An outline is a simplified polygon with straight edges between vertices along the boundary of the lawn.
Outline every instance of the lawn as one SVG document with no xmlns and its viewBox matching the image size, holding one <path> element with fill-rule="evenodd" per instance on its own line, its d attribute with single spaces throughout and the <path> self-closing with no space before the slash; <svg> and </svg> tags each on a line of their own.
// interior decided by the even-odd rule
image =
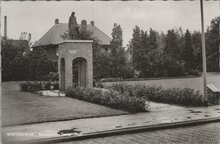
<svg viewBox="0 0 220 144">
<path fill-rule="evenodd" d="M 193 88 L 195 90 L 200 90 L 202 93 L 203 87 L 203 81 L 202 77 L 197 77 L 199 78 L 189 78 L 171 79 L 154 80 L 136 81 L 128 81 L 125 83 L 134 84 L 141 84 L 149 86 L 155 85 L 156 86 L 160 86 L 166 89 L 167 88 L 175 88 L 173 87 L 180 88 Z M 220 73 L 207 73 L 207 81 L 208 85 L 209 83 L 214 84 L 216 87 L 220 88 Z M 114 83 L 121 83 L 119 82 L 106 82 L 103 84 L 107 85 L 110 85 Z"/>
<path fill-rule="evenodd" d="M 112 109 L 107 107 L 82 101 L 76 99 L 65 97 L 44 97 L 36 95 L 31 93 L 25 92 L 20 92 L 19 87 L 19 82 L 3 82 L 2 85 L 2 126 L 17 125 L 34 123 L 43 122 L 54 121 L 65 120 L 69 120 L 83 118 L 94 117 L 109 116 L 114 115 L 127 114 L 127 112 L 119 110 Z"/>
<path fill-rule="evenodd" d="M 71 98 L 65 97 L 41 97 L 37 95 L 31 93 L 25 92 L 20 92 L 19 87 L 19 82 L 2 82 L 2 126 L 25 124 L 43 122 L 64 120 L 68 120 L 75 119 L 92 117 L 109 116 L 114 115 L 127 114 L 128 112 L 123 111 L 114 109 L 99 105 Z M 138 83 L 146 85 L 152 85 L 161 86 L 164 88 L 170 88 L 174 87 L 185 88 L 192 88 L 196 90 L 202 90 L 202 77 L 198 78 L 174 79 L 153 80 L 141 81 L 129 81 L 128 83 L 134 84 Z M 220 73 L 208 73 L 208 83 L 213 83 L 216 87 L 220 88 Z M 104 84 L 109 85 L 113 83 L 106 83 Z"/>
</svg>

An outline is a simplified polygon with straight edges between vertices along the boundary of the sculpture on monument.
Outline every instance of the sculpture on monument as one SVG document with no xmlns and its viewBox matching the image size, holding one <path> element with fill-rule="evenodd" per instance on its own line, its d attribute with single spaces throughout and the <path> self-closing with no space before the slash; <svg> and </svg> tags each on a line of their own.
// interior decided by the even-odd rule
<svg viewBox="0 0 220 144">
<path fill-rule="evenodd" d="M 79 34 L 79 30 L 76 18 L 75 16 L 75 12 L 72 12 L 71 16 L 69 18 L 69 24 L 68 22 L 69 29 L 69 33 L 70 39 L 73 39 L 71 40 L 77 39 Z"/>
</svg>

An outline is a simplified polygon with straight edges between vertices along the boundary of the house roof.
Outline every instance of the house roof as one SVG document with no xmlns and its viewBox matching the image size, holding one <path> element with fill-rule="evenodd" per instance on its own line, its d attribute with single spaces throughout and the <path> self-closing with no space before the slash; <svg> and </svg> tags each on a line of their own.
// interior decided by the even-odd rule
<svg viewBox="0 0 220 144">
<path fill-rule="evenodd" d="M 50 28 L 48 32 L 43 35 L 32 47 L 36 47 L 50 45 L 55 45 L 63 41 L 63 38 L 60 36 L 63 35 L 66 31 L 67 33 L 68 28 L 68 24 L 66 23 L 58 23 L 60 24 L 56 24 L 51 28 Z M 92 32 L 92 37 L 99 40 L 102 45 L 109 45 L 110 43 L 111 38 L 102 31 L 95 26 L 88 24 L 87 27 L 88 30 Z"/>
</svg>

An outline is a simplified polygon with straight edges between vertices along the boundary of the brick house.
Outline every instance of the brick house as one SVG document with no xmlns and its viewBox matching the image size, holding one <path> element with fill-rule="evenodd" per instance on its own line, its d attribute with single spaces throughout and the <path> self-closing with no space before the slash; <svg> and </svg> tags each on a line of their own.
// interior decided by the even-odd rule
<svg viewBox="0 0 220 144">
<path fill-rule="evenodd" d="M 57 19 L 56 18 L 55 23 L 43 36 L 32 46 L 33 50 L 43 49 L 47 51 L 49 59 L 54 60 L 52 61 L 57 61 L 58 57 L 57 55 L 58 43 L 59 43 L 63 41 L 63 38 L 60 36 L 62 35 L 68 31 L 68 23 L 59 23 L 59 20 Z M 102 31 L 99 29 L 94 25 L 94 21 L 91 21 L 91 23 L 87 25 L 87 30 L 91 32 L 92 32 L 92 37 L 98 40 L 99 40 L 100 43 L 102 48 L 102 52 L 109 53 L 110 51 L 110 44 L 111 38 Z M 82 25 L 79 25 L 79 29 L 81 26 Z"/>
</svg>

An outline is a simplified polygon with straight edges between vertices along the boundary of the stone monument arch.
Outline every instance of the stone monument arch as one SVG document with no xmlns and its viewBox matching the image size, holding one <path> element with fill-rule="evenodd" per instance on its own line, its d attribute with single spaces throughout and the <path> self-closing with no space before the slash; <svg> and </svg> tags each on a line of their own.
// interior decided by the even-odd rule
<svg viewBox="0 0 220 144">
<path fill-rule="evenodd" d="M 86 88 L 92 88 L 93 86 L 93 70 L 92 45 L 93 41 L 91 40 L 64 40 L 63 42 L 59 43 L 58 50 L 57 49 L 58 61 L 58 66 L 59 80 L 60 90 L 63 91 L 67 89 L 68 88 L 70 88 L 78 86 Z"/>
</svg>

